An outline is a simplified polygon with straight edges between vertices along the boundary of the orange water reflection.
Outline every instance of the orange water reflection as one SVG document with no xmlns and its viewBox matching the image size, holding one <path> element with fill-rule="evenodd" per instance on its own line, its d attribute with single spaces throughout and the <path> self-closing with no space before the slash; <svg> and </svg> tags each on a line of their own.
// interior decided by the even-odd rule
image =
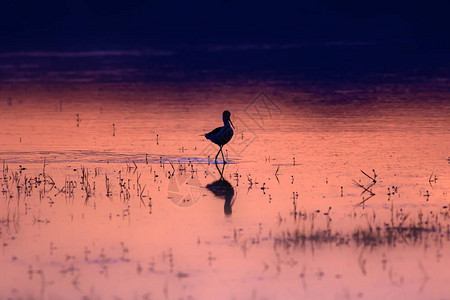
<svg viewBox="0 0 450 300">
<path fill-rule="evenodd" d="M 313 299 L 402 297 L 419 299 L 446 297 L 450 292 L 446 282 L 450 261 L 446 254 L 450 237 L 449 220 L 449 175 L 450 107 L 445 93 L 426 86 L 400 93 L 385 86 L 365 90 L 306 93 L 300 88 L 266 87 L 267 102 L 252 102 L 261 88 L 250 86 L 199 86 L 87 85 L 63 86 L 9 86 L 0 91 L 2 118 L 0 125 L 0 159 L 4 160 L 0 209 L 2 251 L 0 263 L 4 271 L 0 285 L 0 295 L 50 299 L 87 297 L 91 298 L 186 299 L 278 299 L 303 297 Z M 231 163 L 225 166 L 223 182 L 211 161 L 218 149 L 200 135 L 221 124 L 221 113 L 225 108 L 231 111 L 236 133 L 232 142 L 224 148 Z M 405 228 L 392 234 L 385 228 Z M 344 93 L 346 102 L 336 101 Z"/>
</svg>

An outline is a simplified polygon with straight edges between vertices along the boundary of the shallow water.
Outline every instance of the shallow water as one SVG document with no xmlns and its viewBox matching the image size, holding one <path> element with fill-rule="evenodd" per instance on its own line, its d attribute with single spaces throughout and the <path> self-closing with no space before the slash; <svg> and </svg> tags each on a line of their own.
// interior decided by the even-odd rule
<svg viewBox="0 0 450 300">
<path fill-rule="evenodd" d="M 0 236 L 2 241 L 0 263 L 4 271 L 0 283 L 0 294 L 6 298 L 167 299 L 279 299 L 291 298 L 319 299 L 373 299 L 377 298 L 448 299 L 450 222 L 449 175 L 450 108 L 447 82 L 423 82 L 419 84 L 339 84 L 336 88 L 305 85 L 282 85 L 278 82 L 210 82 L 193 84 L 72 83 L 68 84 L 3 84 L 1 91 L 0 158 L 3 162 Z M 221 112 L 230 109 L 236 130 L 233 140 L 223 149 L 229 164 L 217 164 L 224 172 L 225 184 L 213 162 L 217 149 L 201 135 L 221 125 Z"/>
</svg>

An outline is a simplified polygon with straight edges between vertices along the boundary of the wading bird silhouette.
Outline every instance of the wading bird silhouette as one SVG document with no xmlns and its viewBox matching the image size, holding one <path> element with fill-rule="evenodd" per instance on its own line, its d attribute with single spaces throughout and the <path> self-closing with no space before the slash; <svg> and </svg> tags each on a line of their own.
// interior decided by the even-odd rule
<svg viewBox="0 0 450 300">
<path fill-rule="evenodd" d="M 222 153 L 223 163 L 225 164 L 227 163 L 224 158 L 224 153 L 223 155 L 222 147 L 230 141 L 233 136 L 233 130 L 234 126 L 230 118 L 231 114 L 228 110 L 224 110 L 222 119 L 223 117 L 224 126 L 216 128 L 212 131 L 206 134 L 205 135 L 206 138 L 210 140 L 214 143 L 218 145 L 220 148 L 215 158 L 215 162 L 217 165 L 217 158 L 220 152 Z"/>
</svg>

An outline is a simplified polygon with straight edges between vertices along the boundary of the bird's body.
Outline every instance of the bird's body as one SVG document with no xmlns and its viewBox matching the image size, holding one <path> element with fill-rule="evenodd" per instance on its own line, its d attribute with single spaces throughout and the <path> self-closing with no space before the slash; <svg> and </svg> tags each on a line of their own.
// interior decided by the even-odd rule
<svg viewBox="0 0 450 300">
<path fill-rule="evenodd" d="M 231 139 L 234 133 L 229 123 L 227 125 L 220 127 L 216 128 L 212 131 L 206 134 L 205 135 L 206 138 L 210 140 L 214 143 L 221 147 L 228 143 Z"/>
<path fill-rule="evenodd" d="M 214 143 L 218 145 L 220 148 L 216 156 L 215 160 L 217 161 L 218 154 L 222 151 L 222 155 L 224 163 L 226 163 L 223 155 L 222 148 L 222 147 L 230 141 L 233 136 L 234 132 L 232 126 L 234 127 L 230 119 L 231 113 L 228 111 L 224 111 L 223 114 L 223 118 L 224 126 L 216 128 L 212 131 L 206 134 L 205 135 L 206 138 L 210 140 Z"/>
</svg>

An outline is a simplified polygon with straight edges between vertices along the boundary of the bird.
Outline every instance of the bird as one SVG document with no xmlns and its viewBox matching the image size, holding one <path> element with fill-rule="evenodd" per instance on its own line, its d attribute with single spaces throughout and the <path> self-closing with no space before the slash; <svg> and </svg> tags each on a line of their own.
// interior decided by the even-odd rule
<svg viewBox="0 0 450 300">
<path fill-rule="evenodd" d="M 222 118 L 224 123 L 224 126 L 216 128 L 210 132 L 205 134 L 205 137 L 211 141 L 219 146 L 220 148 L 215 158 L 215 162 L 217 165 L 217 158 L 220 152 L 222 153 L 223 163 L 225 164 L 227 163 L 224 158 L 224 153 L 223 155 L 222 147 L 230 141 L 233 136 L 234 132 L 233 130 L 234 126 L 230 118 L 231 114 L 228 110 L 224 110 Z"/>
</svg>

